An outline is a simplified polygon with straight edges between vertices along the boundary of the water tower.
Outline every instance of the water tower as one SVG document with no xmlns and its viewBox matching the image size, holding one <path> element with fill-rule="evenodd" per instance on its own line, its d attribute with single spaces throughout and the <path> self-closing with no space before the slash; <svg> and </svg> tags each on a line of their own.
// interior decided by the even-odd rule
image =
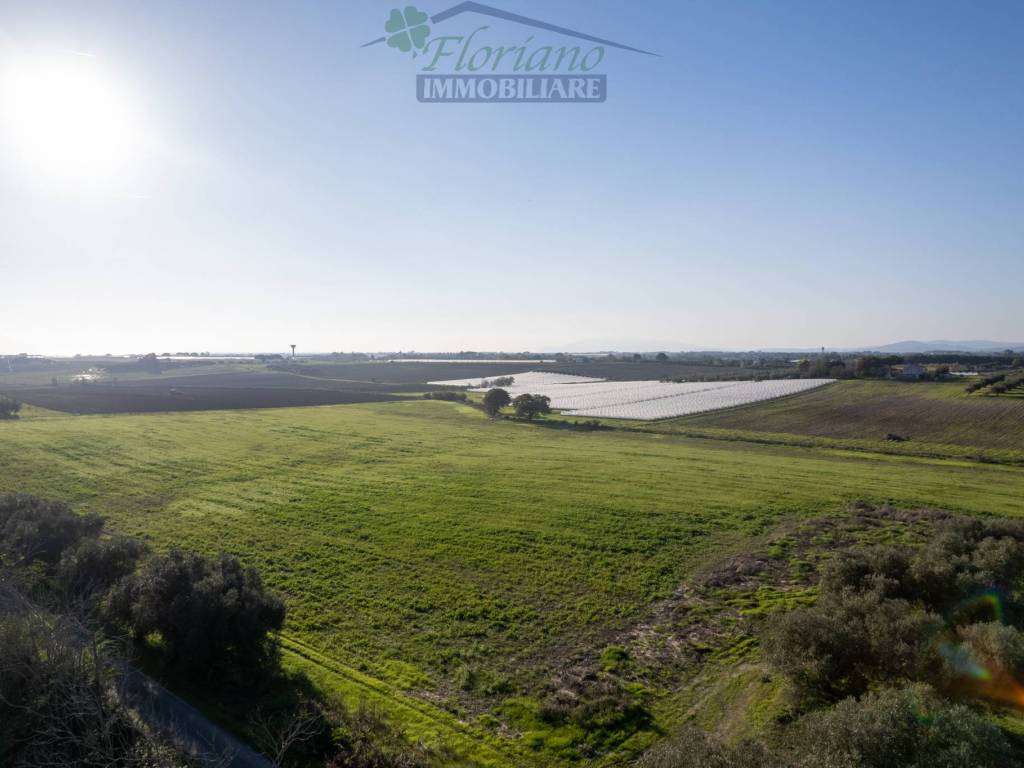
<svg viewBox="0 0 1024 768">
<path fill-rule="evenodd" d="M 295 343 L 290 345 L 291 349 L 291 356 L 293 360 L 295 357 L 295 351 L 296 347 Z"/>
</svg>

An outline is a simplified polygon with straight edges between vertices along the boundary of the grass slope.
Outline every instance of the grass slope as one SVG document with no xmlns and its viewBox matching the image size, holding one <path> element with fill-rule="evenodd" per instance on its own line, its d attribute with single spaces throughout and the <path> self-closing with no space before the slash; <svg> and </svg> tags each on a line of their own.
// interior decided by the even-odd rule
<svg viewBox="0 0 1024 768">
<path fill-rule="evenodd" d="M 1024 469 L 971 463 L 621 432 L 581 433 L 485 419 L 479 411 L 449 403 L 411 401 L 320 408 L 78 417 L 32 411 L 22 420 L 0 424 L 0 491 L 22 491 L 67 500 L 80 510 L 101 512 L 120 531 L 149 538 L 159 549 L 179 545 L 209 552 L 230 551 L 262 569 L 269 583 L 287 596 L 290 612 L 285 638 L 290 655 L 318 665 L 318 677 L 351 699 L 376 682 L 374 697 L 415 734 L 457 744 L 481 763 L 498 764 L 523 747 L 473 722 L 507 697 L 531 696 L 569 661 L 597 657 L 613 638 L 647 618 L 653 604 L 671 595 L 682 579 L 787 519 L 837 511 L 856 498 L 905 506 L 933 505 L 975 513 L 1020 514 Z M 456 681 L 467 677 L 485 683 L 465 691 Z"/>
</svg>

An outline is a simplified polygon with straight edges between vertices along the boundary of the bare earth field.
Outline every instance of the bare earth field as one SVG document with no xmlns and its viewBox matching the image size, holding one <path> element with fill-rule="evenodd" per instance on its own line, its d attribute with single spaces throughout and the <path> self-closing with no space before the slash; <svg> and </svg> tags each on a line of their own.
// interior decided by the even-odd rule
<svg viewBox="0 0 1024 768">
<path fill-rule="evenodd" d="M 880 440 L 891 434 L 912 441 L 1002 449 L 1024 449 L 1024 408 L 1020 398 L 964 393 L 964 382 L 916 383 L 881 381 L 841 381 L 827 387 L 793 397 L 742 408 L 691 417 L 676 422 L 681 424 L 761 432 L 772 432 L 835 438 L 860 438 Z"/>
</svg>

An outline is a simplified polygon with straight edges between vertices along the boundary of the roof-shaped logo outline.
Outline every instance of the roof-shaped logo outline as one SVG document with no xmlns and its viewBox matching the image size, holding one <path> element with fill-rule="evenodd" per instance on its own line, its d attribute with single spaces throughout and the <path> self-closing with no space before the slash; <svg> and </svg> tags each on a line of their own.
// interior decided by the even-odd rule
<svg viewBox="0 0 1024 768">
<path fill-rule="evenodd" d="M 611 47 L 651 56 L 661 56 L 655 53 L 594 36 L 574 30 L 516 14 L 476 2 L 462 2 L 444 11 L 438 13 L 430 17 L 432 23 L 439 23 L 465 13 L 476 13 L 507 21 L 513 22 Z M 367 47 L 384 42 L 387 37 L 380 37 L 365 44 L 361 47 Z"/>
</svg>

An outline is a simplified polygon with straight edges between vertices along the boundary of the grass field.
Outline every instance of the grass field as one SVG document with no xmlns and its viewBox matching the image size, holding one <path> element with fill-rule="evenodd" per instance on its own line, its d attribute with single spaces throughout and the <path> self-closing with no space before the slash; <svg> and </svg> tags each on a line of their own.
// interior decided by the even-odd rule
<svg viewBox="0 0 1024 768">
<path fill-rule="evenodd" d="M 1024 494 L 1024 468 L 930 459 L 618 431 L 576 432 L 487 419 L 476 409 L 447 403 L 408 401 L 315 408 L 77 417 L 30 410 L 18 421 L 0 423 L 0 491 L 21 491 L 66 500 L 82 511 L 102 512 L 119 531 L 148 538 L 158 549 L 173 546 L 237 553 L 260 570 L 289 600 L 289 620 L 283 639 L 289 662 L 350 699 L 368 697 L 420 738 L 450 741 L 480 763 L 520 765 L 553 757 L 544 740 L 508 737 L 534 726 L 517 715 L 569 666 L 598 665 L 607 646 L 651 619 L 651 611 L 685 579 L 788 520 L 838 512 L 854 498 L 906 506 L 937 506 L 979 514 L 1019 515 Z M 665 727 L 681 716 L 679 708 L 654 703 Z M 652 678 L 648 694 L 659 700 L 671 695 Z M 512 731 L 494 731 L 496 714 Z"/>
</svg>

